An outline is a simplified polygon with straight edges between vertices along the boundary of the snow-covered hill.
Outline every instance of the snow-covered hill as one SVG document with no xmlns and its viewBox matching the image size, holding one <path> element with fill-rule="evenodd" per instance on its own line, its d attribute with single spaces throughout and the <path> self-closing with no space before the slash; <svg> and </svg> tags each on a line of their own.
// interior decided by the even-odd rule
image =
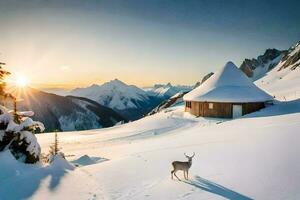
<svg viewBox="0 0 300 200">
<path fill-rule="evenodd" d="M 291 100 L 296 99 L 300 97 L 300 43 L 299 43 L 291 47 L 287 52 L 281 59 L 277 65 L 262 78 L 256 81 L 256 85 L 257 85 L 276 97 L 277 99 L 282 100 Z"/>
<path fill-rule="evenodd" d="M 101 105 L 91 100 L 84 98 L 70 97 L 64 97 L 28 88 L 21 93 L 20 94 L 23 101 L 19 102 L 18 106 L 20 110 L 33 110 L 35 114 L 33 118 L 38 121 L 42 121 L 45 125 L 47 131 L 59 130 L 66 131 L 83 130 L 99 128 L 104 127 L 108 127 L 112 126 L 121 121 L 127 121 L 127 120 L 111 109 Z"/>
<path fill-rule="evenodd" d="M 131 120 L 137 119 L 148 113 L 152 109 L 160 103 L 163 100 L 154 96 L 149 95 L 148 93 L 141 89 L 133 85 L 128 85 L 117 79 L 105 83 L 102 85 L 93 85 L 87 88 L 78 88 L 71 91 L 70 94 L 74 96 L 85 97 L 95 101 L 102 105 L 106 106 L 113 109 L 127 118 Z"/>
</svg>

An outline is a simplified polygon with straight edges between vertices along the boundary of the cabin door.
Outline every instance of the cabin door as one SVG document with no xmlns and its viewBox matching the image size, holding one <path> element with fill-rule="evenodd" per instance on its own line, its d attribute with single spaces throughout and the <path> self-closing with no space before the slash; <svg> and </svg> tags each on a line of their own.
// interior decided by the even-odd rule
<svg viewBox="0 0 300 200">
<path fill-rule="evenodd" d="M 232 110 L 232 116 L 233 118 L 237 118 L 242 116 L 242 105 L 233 105 Z"/>
</svg>

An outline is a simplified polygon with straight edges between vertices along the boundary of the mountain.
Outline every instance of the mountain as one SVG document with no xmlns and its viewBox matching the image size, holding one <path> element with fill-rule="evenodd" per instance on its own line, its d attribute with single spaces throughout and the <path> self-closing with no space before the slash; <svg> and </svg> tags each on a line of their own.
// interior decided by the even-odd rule
<svg viewBox="0 0 300 200">
<path fill-rule="evenodd" d="M 202 78 L 201 82 L 199 81 L 196 83 L 192 89 L 194 89 L 201 85 L 202 84 L 211 77 L 211 76 L 215 73 L 211 72 L 207 74 Z"/>
<path fill-rule="evenodd" d="M 47 131 L 59 130 L 64 131 L 84 130 L 97 128 L 114 126 L 117 123 L 122 121 L 126 122 L 128 120 L 123 117 L 111 109 L 101 105 L 91 100 L 85 98 L 71 97 L 73 96 L 64 97 L 28 88 L 20 93 L 20 97 L 24 100 L 18 103 L 18 110 L 32 110 L 35 114 L 33 119 L 40 121 L 44 123 Z"/>
<path fill-rule="evenodd" d="M 255 82 L 258 86 L 262 88 L 280 100 L 291 100 L 295 99 L 300 98 L 300 91 L 299 87 L 300 83 L 300 41 L 286 51 L 286 53 L 282 56 L 277 65 L 275 65 L 273 69 L 266 73 L 265 76 Z"/>
<path fill-rule="evenodd" d="M 161 103 L 155 108 L 150 112 L 149 111 L 148 115 L 152 115 L 157 113 L 165 109 L 176 105 L 184 103 L 183 102 L 183 96 L 187 93 L 189 92 L 180 92 L 178 93 L 166 100 Z"/>
<path fill-rule="evenodd" d="M 95 84 L 89 87 L 85 88 L 78 88 L 71 91 L 70 94 L 73 96 L 84 97 L 93 100 L 102 105 L 110 108 L 116 111 L 126 118 L 130 120 L 135 120 L 140 118 L 146 114 L 159 104 L 162 100 L 160 97 L 152 96 L 145 91 L 133 85 L 128 85 L 117 79 L 107 82 L 102 85 L 97 85 Z"/>
<path fill-rule="evenodd" d="M 46 89 L 41 89 L 43 92 L 55 94 L 61 96 L 65 96 L 70 95 L 69 93 L 71 92 L 67 89 L 59 88 L 44 88 Z"/>
<path fill-rule="evenodd" d="M 287 51 L 282 51 L 275 49 L 267 49 L 264 54 L 259 56 L 255 59 L 256 58 L 249 59 L 245 59 L 241 65 L 240 68 L 244 73 L 254 81 L 259 79 L 264 76 L 267 72 L 274 68 L 286 54 Z"/>
<path fill-rule="evenodd" d="M 168 99 L 176 94 L 180 92 L 186 92 L 191 90 L 193 88 L 189 86 L 172 86 L 171 83 L 166 83 L 168 84 L 155 84 L 153 87 L 147 88 L 144 90 L 147 91 L 149 95 L 159 97 L 164 99 Z"/>
</svg>

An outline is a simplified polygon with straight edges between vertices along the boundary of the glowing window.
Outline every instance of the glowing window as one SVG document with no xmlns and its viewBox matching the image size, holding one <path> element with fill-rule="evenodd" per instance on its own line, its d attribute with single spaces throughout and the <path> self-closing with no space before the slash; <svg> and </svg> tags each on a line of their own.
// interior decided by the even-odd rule
<svg viewBox="0 0 300 200">
<path fill-rule="evenodd" d="M 209 103 L 209 109 L 213 109 L 213 103 Z"/>
</svg>

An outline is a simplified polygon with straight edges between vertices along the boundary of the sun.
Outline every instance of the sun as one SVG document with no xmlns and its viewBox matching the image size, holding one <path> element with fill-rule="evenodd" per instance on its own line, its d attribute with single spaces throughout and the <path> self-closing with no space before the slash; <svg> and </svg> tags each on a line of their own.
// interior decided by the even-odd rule
<svg viewBox="0 0 300 200">
<path fill-rule="evenodd" d="M 26 87 L 28 85 L 29 81 L 26 76 L 22 75 L 21 75 L 17 77 L 16 83 L 18 87 Z"/>
</svg>

